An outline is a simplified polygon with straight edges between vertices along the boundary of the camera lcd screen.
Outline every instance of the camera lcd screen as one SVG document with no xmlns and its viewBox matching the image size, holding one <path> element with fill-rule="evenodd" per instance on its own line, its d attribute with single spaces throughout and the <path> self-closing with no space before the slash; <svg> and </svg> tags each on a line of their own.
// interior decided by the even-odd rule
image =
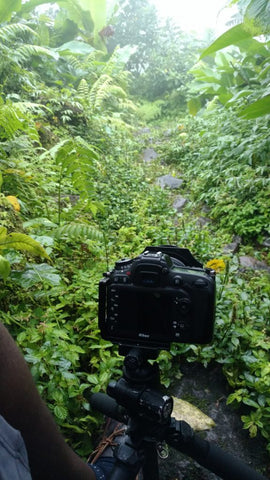
<svg viewBox="0 0 270 480">
<path fill-rule="evenodd" d="M 170 295 L 156 291 L 129 290 L 125 289 L 125 291 L 119 291 L 118 327 L 120 336 L 130 338 L 139 336 L 167 338 L 168 334 L 171 333 L 168 320 L 171 318 L 172 298 Z"/>
</svg>

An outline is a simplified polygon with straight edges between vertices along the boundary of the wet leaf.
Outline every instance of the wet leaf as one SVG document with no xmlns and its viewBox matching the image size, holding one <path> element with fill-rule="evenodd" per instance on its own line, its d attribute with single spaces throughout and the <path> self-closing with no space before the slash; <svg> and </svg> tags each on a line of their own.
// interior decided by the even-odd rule
<svg viewBox="0 0 270 480">
<path fill-rule="evenodd" d="M 215 422 L 198 408 L 186 401 L 173 397 L 174 402 L 174 406 L 172 416 L 179 420 L 183 420 L 187 422 L 195 431 L 199 431 L 211 429 L 215 426 Z"/>
</svg>

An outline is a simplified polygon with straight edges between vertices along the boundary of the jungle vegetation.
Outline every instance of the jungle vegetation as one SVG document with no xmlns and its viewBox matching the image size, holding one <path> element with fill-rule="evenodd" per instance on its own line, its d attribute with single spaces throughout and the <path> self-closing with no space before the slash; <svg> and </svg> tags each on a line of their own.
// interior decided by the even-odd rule
<svg viewBox="0 0 270 480">
<path fill-rule="evenodd" d="M 154 8 L 146 1 L 102 1 L 64 0 L 45 2 L 41 0 L 0 0 L 0 298 L 1 320 L 9 329 L 24 353 L 40 392 L 56 418 L 66 437 L 80 455 L 87 455 L 92 447 L 92 433 L 100 421 L 83 396 L 85 388 L 104 391 L 109 379 L 121 375 L 121 360 L 114 345 L 100 338 L 97 322 L 98 282 L 118 258 L 137 256 L 147 245 L 171 244 L 189 248 L 205 265 L 209 262 L 217 272 L 217 298 L 215 334 L 211 346 L 173 344 L 170 352 L 162 351 L 159 357 L 164 383 L 168 387 L 179 370 L 179 361 L 216 362 L 221 365 L 232 390 L 227 402 L 246 407 L 242 420 L 251 437 L 262 434 L 270 452 L 270 427 L 269 206 L 269 137 L 270 107 L 269 0 L 238 0 L 239 16 L 222 36 L 203 41 L 184 33 L 171 20 L 161 25 Z M 179 212 L 173 206 L 173 193 L 156 184 L 157 177 L 168 173 L 183 178 L 182 194 L 188 198 L 187 206 Z M 160 157 L 149 163 L 142 161 L 142 151 L 149 146 L 157 150 Z M 244 267 L 240 258 L 252 258 L 257 268 Z M 240 237 L 237 253 L 224 247 Z"/>
</svg>

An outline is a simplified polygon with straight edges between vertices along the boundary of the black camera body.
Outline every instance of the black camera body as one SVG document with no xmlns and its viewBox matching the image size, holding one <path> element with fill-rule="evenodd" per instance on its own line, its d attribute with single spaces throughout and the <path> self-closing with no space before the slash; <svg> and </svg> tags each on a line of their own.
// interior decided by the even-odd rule
<svg viewBox="0 0 270 480">
<path fill-rule="evenodd" d="M 156 247 L 147 247 L 142 254 L 133 259 L 123 259 L 117 262 L 113 270 L 105 274 L 99 285 L 99 326 L 102 337 L 122 346 L 158 349 L 168 349 L 171 342 L 205 344 L 211 341 L 213 332 L 215 303 L 215 272 L 205 268 L 193 257 L 189 250 L 171 246 L 160 246 Z"/>
</svg>

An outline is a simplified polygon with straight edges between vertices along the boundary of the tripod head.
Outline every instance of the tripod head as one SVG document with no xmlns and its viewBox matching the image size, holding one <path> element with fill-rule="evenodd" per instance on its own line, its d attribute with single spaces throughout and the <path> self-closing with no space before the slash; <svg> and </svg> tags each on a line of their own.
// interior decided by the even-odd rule
<svg viewBox="0 0 270 480">
<path fill-rule="evenodd" d="M 153 354 L 152 350 L 133 348 L 127 352 L 124 362 L 123 373 L 123 377 L 116 382 L 110 382 L 107 390 L 108 394 L 116 400 L 118 404 L 125 408 L 128 414 L 132 418 L 143 418 L 148 422 L 157 422 L 160 424 L 166 424 L 170 418 L 173 407 L 173 399 L 167 395 L 160 393 L 161 388 L 159 370 L 157 363 L 151 364 L 148 361 L 148 357 L 152 358 Z"/>
</svg>

